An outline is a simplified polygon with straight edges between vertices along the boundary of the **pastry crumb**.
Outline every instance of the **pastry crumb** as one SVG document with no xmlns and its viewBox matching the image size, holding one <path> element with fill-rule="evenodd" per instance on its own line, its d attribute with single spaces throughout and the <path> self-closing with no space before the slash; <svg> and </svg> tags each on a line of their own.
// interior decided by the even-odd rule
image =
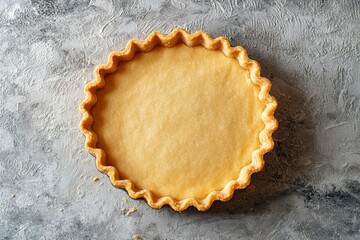
<svg viewBox="0 0 360 240">
<path fill-rule="evenodd" d="M 133 207 L 131 208 L 130 208 L 126 214 L 128 216 L 129 216 L 133 213 L 137 211 L 137 208 Z"/>
<path fill-rule="evenodd" d="M 80 175 L 80 178 L 83 178 L 84 176 L 85 175 Z"/>
<path fill-rule="evenodd" d="M 138 234 L 134 234 L 136 235 L 133 235 L 133 239 L 140 239 L 140 236 Z"/>
<path fill-rule="evenodd" d="M 98 181 L 100 179 L 96 176 L 95 176 L 92 178 L 94 182 Z"/>
<path fill-rule="evenodd" d="M 63 212 L 65 210 L 62 208 L 60 208 L 59 211 Z"/>
<path fill-rule="evenodd" d="M 249 185 L 248 187 L 248 191 L 251 192 L 253 192 L 255 189 L 255 185 Z"/>
<path fill-rule="evenodd" d="M 128 203 L 128 199 L 124 197 L 122 198 L 122 202 L 127 203 Z"/>
<path fill-rule="evenodd" d="M 15 194 L 10 195 L 13 197 L 11 198 L 15 198 Z"/>
<path fill-rule="evenodd" d="M 104 185 L 104 182 L 101 182 L 100 185 Z"/>
</svg>

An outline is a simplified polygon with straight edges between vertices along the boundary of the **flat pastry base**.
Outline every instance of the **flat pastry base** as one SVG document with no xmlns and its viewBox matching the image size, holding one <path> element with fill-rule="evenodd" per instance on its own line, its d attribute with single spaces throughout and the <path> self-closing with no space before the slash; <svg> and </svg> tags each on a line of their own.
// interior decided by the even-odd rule
<svg viewBox="0 0 360 240">
<path fill-rule="evenodd" d="M 260 146 L 259 135 L 264 126 L 260 116 L 266 106 L 258 99 L 260 88 L 251 82 L 248 70 L 243 70 L 235 58 L 228 58 L 220 51 L 210 51 L 201 46 L 191 47 L 179 44 L 172 48 L 157 47 L 148 53 L 139 53 L 128 62 L 120 62 L 117 71 L 107 76 L 105 87 L 98 91 L 98 101 L 91 112 L 94 117 L 93 129 L 98 135 L 98 146 L 105 151 L 109 164 L 117 168 L 122 179 L 131 179 L 138 189 L 148 189 L 157 196 L 169 196 L 178 200 L 189 198 L 203 199 L 211 192 L 223 189 L 228 182 L 238 178 L 241 168 L 251 162 L 251 153 Z"/>
<path fill-rule="evenodd" d="M 207 210 L 215 200 L 226 201 L 230 200 L 235 190 L 244 188 L 249 185 L 252 174 L 261 170 L 264 165 L 263 155 L 273 149 L 274 145 L 272 134 L 277 128 L 278 124 L 273 115 L 278 103 L 269 93 L 271 86 L 270 81 L 260 76 L 260 66 L 256 61 L 249 59 L 245 49 L 241 47 L 231 47 L 228 40 L 224 37 L 212 38 L 203 30 L 190 34 L 183 29 L 177 27 L 168 35 L 153 31 L 145 40 L 131 39 L 123 51 L 110 53 L 108 64 L 99 65 L 95 70 L 96 79 L 85 86 L 86 96 L 79 108 L 83 116 L 79 127 L 86 137 L 85 148 L 96 157 L 96 165 L 99 171 L 106 173 L 114 186 L 125 189 L 131 198 L 144 198 L 151 207 L 158 208 L 167 205 L 177 211 L 183 211 L 191 205 L 202 211 Z"/>
</svg>

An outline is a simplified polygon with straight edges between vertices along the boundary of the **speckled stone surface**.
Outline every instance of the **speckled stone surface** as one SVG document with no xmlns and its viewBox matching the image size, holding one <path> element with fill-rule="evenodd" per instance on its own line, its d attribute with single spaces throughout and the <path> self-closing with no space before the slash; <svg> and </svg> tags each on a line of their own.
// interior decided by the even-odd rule
<svg viewBox="0 0 360 240">
<path fill-rule="evenodd" d="M 131 239 L 135 233 L 143 239 L 360 239 L 360 1 L 230 1 L 225 3 L 214 1 L 124 1 L 120 2 L 103 0 L 81 1 L 70 0 L 42 1 L 4 0 L 0 5 L 0 239 Z M 251 58 L 259 61 L 263 68 L 262 74 L 273 82 L 272 94 L 280 101 L 276 115 L 281 126 L 275 135 L 276 149 L 266 156 L 265 170 L 253 176 L 254 191 L 238 190 L 231 201 L 226 203 L 217 202 L 207 212 L 198 212 L 192 208 L 182 213 L 173 212 L 169 207 L 158 210 L 150 209 L 144 200 L 131 200 L 124 191 L 112 187 L 108 178 L 96 170 L 94 158 L 83 149 L 84 137 L 77 128 L 81 117 L 77 107 L 84 97 L 83 88 L 86 82 L 93 79 L 93 69 L 98 64 L 106 62 L 110 51 L 123 49 L 130 38 L 143 38 L 155 30 L 168 33 L 178 25 L 192 32 L 201 29 L 208 31 L 214 37 L 223 35 L 228 37 L 233 45 L 242 45 L 247 49 Z M 138 210 L 127 217 L 126 211 L 135 206 Z M 92 181 L 96 175 L 100 180 Z"/>
</svg>

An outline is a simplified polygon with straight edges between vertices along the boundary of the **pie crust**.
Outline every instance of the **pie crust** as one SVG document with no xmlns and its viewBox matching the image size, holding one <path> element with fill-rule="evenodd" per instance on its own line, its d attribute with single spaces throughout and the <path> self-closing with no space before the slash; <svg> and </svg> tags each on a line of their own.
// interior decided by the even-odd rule
<svg viewBox="0 0 360 240">
<path fill-rule="evenodd" d="M 192 205 L 201 211 L 207 210 L 215 200 L 226 201 L 231 200 L 234 190 L 248 187 L 252 174 L 261 170 L 264 165 L 263 155 L 272 150 L 274 145 L 272 134 L 277 128 L 278 124 L 273 115 L 278 103 L 269 93 L 271 86 L 270 80 L 260 76 L 260 65 L 255 61 L 249 59 L 246 50 L 241 47 L 231 47 L 229 41 L 224 36 L 213 39 L 203 30 L 190 34 L 181 28 L 177 28 L 167 35 L 157 32 L 152 33 L 144 40 L 130 40 L 123 51 L 111 53 L 107 64 L 97 66 L 95 70 L 96 79 L 85 86 L 86 99 L 80 104 L 80 110 L 83 116 L 79 127 L 86 137 L 85 148 L 95 157 L 98 170 L 107 174 L 114 186 L 126 189 L 131 198 L 144 198 L 152 208 L 160 208 L 164 205 L 170 205 L 175 211 L 182 211 Z"/>
</svg>

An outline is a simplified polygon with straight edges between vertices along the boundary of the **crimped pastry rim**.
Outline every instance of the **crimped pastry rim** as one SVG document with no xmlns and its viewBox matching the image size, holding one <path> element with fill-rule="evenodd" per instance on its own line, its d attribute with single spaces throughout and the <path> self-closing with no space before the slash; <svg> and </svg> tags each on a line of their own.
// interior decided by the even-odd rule
<svg viewBox="0 0 360 240">
<path fill-rule="evenodd" d="M 235 47 L 231 47 L 228 39 L 224 37 L 212 38 L 205 31 L 198 31 L 192 34 L 180 28 L 176 28 L 168 35 L 157 32 L 153 32 L 144 40 L 133 39 L 128 42 L 124 50 L 111 53 L 107 64 L 98 65 L 95 70 L 96 79 L 86 85 L 84 91 L 86 95 L 85 99 L 80 104 L 79 109 L 83 116 L 80 125 L 80 129 L 86 137 L 85 147 L 88 152 L 95 156 L 98 170 L 108 175 L 113 185 L 117 187 L 126 189 L 130 197 L 135 198 L 144 198 L 152 208 L 160 208 L 164 205 L 168 205 L 176 211 L 182 211 L 186 209 L 190 206 L 194 206 L 200 211 L 204 211 L 210 208 L 212 204 L 216 199 L 224 202 L 231 199 L 235 190 L 247 187 L 250 183 L 252 174 L 263 169 L 264 165 L 263 155 L 273 149 L 274 145 L 272 134 L 278 127 L 278 123 L 274 116 L 274 112 L 277 107 L 277 102 L 275 98 L 269 94 L 271 87 L 271 82 L 267 79 L 260 76 L 260 66 L 256 61 L 249 59 L 246 50 L 239 46 Z M 105 85 L 105 76 L 116 71 L 119 62 L 130 60 L 138 52 L 147 52 L 152 50 L 155 46 L 172 47 L 181 42 L 190 47 L 201 45 L 209 50 L 220 50 L 228 57 L 236 58 L 242 68 L 250 72 L 250 78 L 252 82 L 260 87 L 259 100 L 266 106 L 262 113 L 261 118 L 264 124 L 264 129 L 259 133 L 260 147 L 252 152 L 251 163 L 243 167 L 240 171 L 239 177 L 235 180 L 229 181 L 221 191 L 212 191 L 203 199 L 187 198 L 180 201 L 168 196 L 158 197 L 148 190 L 138 190 L 130 179 L 120 179 L 118 171 L 114 166 L 110 166 L 106 164 L 106 155 L 104 150 L 96 147 L 97 139 L 97 135 L 92 129 L 93 117 L 90 111 L 97 101 L 96 91 Z"/>
</svg>

